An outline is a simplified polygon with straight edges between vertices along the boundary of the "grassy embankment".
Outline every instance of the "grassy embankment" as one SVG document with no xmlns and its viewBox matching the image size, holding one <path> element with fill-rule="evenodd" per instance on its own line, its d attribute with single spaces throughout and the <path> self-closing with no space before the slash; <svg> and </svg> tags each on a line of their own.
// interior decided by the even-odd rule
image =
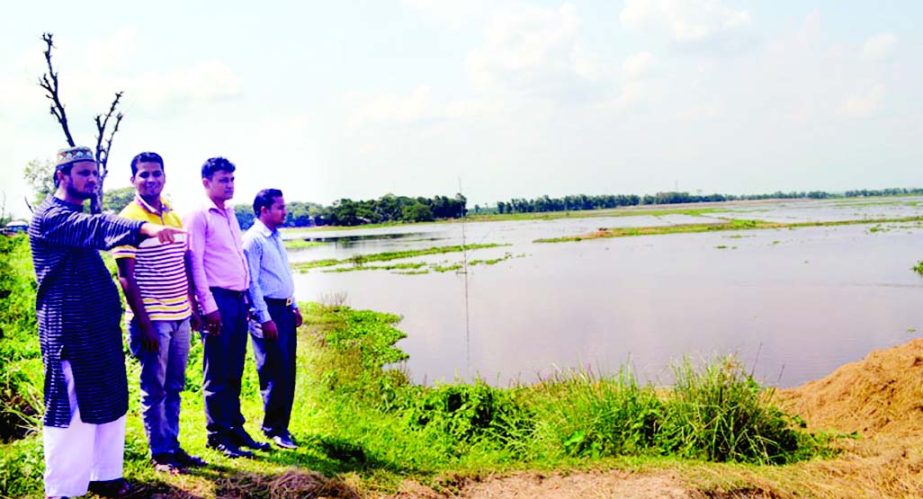
<svg viewBox="0 0 923 499">
<path fill-rule="evenodd" d="M 321 246 L 325 243 L 314 241 L 309 241 L 298 239 L 285 239 L 284 244 L 285 248 L 289 250 L 297 250 L 304 249 Z"/>
<path fill-rule="evenodd" d="M 460 270 L 464 264 L 459 262 L 452 263 L 446 262 L 404 262 L 381 265 L 370 264 L 374 262 L 387 262 L 423 256 L 437 255 L 501 247 L 505 245 L 494 243 L 478 244 L 443 246 L 412 250 L 393 251 L 370 254 L 357 254 L 345 259 L 326 259 L 292 263 L 292 268 L 302 273 L 317 268 L 330 268 L 325 272 L 345 272 L 367 270 L 392 270 L 402 274 L 424 274 L 430 271 L 443 272 Z M 467 266 L 492 265 L 514 257 L 506 252 L 503 256 L 491 259 L 472 259 L 467 262 Z"/>
<path fill-rule="evenodd" d="M 732 219 L 719 222 L 639 227 L 602 228 L 590 233 L 573 236 L 537 239 L 532 242 L 541 243 L 576 242 L 596 239 L 686 233 L 778 229 L 795 229 L 813 227 L 828 227 L 852 225 L 862 225 L 892 223 L 923 222 L 923 216 L 903 217 L 830 221 L 783 223 L 748 219 Z"/>
<path fill-rule="evenodd" d="M 395 492 L 409 479 L 443 491 L 453 490 L 469 478 L 524 469 L 559 470 L 594 468 L 730 470 L 703 481 L 705 487 L 723 489 L 745 487 L 748 475 L 827 453 L 828 438 L 801 430 L 799 417 L 790 417 L 773 406 L 773 391 L 762 388 L 730 357 L 699 368 L 685 362 L 676 368 L 676 386 L 660 390 L 638 384 L 627 369 L 611 376 L 569 372 L 533 385 L 498 389 L 479 382 L 424 387 L 410 383 L 405 372 L 388 366 L 407 358 L 394 344 L 405 335 L 394 327 L 398 316 L 331 305 L 304 304 L 306 323 L 300 331 L 298 388 L 291 430 L 303 446 L 296 451 L 261 453 L 257 458 L 232 461 L 206 449 L 201 390 L 201 342 L 194 341 L 183 403 L 181 439 L 185 447 L 211 461 L 212 467 L 187 475 L 165 476 L 151 470 L 138 411 L 137 362 L 129 361 L 131 400 L 126 451 L 126 476 L 145 485 L 151 493 L 204 496 L 300 496 L 316 494 L 338 497 Z M 15 315 L 3 315 L 2 364 L 4 418 L 10 415 L 10 407 L 34 407 L 42 382 L 33 315 L 29 318 L 31 272 L 25 239 L 3 239 L 3 307 L 20 306 Z M 0 496 L 40 495 L 42 479 L 41 438 L 34 432 L 0 445 Z M 242 409 L 254 434 L 262 413 L 253 361 L 248 360 L 243 386 Z M 27 410 L 18 410 L 19 424 L 35 429 L 36 417 Z"/>
<path fill-rule="evenodd" d="M 367 230 L 400 226 L 415 225 L 450 224 L 474 222 L 491 222 L 541 220 L 554 220 L 566 218 L 587 218 L 678 215 L 700 216 L 725 211 L 724 207 L 719 207 L 714 203 L 699 203 L 711 205 L 707 207 L 692 207 L 685 205 L 680 207 L 648 206 L 639 206 L 605 209 L 550 212 L 514 213 L 496 214 L 468 214 L 464 219 L 448 219 L 429 222 L 406 223 L 396 222 L 350 226 L 321 226 L 305 228 L 283 228 L 286 237 L 297 237 L 319 232 Z M 735 203 L 724 203 L 726 207 Z"/>
<path fill-rule="evenodd" d="M 740 211 L 765 211 L 767 205 L 780 204 L 809 204 L 826 203 L 839 208 L 901 205 L 911 207 L 920 206 L 919 196 L 888 196 L 886 197 L 868 197 L 828 200 L 821 201 L 808 199 L 774 199 L 692 203 L 677 205 L 643 205 L 604 209 L 549 212 L 474 214 L 470 213 L 463 219 L 452 219 L 415 223 L 409 225 L 446 224 L 472 222 L 491 222 L 537 220 L 554 220 L 568 218 L 596 218 L 679 215 L 700 216 L 718 213 L 725 213 L 729 210 Z M 287 236 L 296 236 L 319 232 L 365 230 L 408 225 L 400 222 L 385 223 L 350 226 L 325 226 L 305 228 L 289 228 L 283 229 Z"/>
</svg>

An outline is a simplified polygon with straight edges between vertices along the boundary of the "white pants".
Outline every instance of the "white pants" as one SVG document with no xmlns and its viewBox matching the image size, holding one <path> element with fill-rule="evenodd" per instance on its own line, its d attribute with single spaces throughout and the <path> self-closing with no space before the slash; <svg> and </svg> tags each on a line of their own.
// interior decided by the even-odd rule
<svg viewBox="0 0 923 499">
<path fill-rule="evenodd" d="M 73 374 L 69 361 L 61 361 L 65 378 L 72 416 L 69 426 L 65 428 L 44 426 L 43 432 L 45 464 L 45 496 L 81 496 L 87 494 L 89 481 L 104 481 L 122 478 L 125 435 L 125 415 L 113 422 L 102 424 L 90 424 L 82 422 L 77 401 Z"/>
</svg>

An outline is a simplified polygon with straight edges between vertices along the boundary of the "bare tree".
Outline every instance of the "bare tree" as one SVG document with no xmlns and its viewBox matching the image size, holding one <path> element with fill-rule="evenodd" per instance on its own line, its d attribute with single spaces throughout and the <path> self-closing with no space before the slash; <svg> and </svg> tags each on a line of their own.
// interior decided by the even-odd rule
<svg viewBox="0 0 923 499">
<path fill-rule="evenodd" d="M 123 118 L 123 114 L 117 111 L 123 92 L 117 91 L 107 113 L 96 115 L 94 119 L 97 128 L 96 145 L 96 155 L 99 168 L 99 184 L 96 196 L 91 200 L 90 207 L 92 213 L 100 213 L 103 207 L 104 183 L 107 173 L 107 165 L 114 135 L 115 135 Z M 50 113 L 56 119 L 65 135 L 68 144 L 72 147 L 76 145 L 71 133 L 65 108 L 60 98 L 60 90 L 58 73 L 54 71 L 52 61 L 53 33 L 43 33 L 42 38 L 46 45 L 44 54 L 48 70 L 38 81 L 39 86 L 45 90 L 45 97 L 51 100 Z M 106 137 L 106 131 L 113 116 L 112 128 Z"/>
<path fill-rule="evenodd" d="M 107 166 L 113 138 L 116 133 L 123 118 L 123 114 L 119 112 L 115 114 L 115 120 L 112 128 L 106 140 L 104 146 L 103 142 L 106 130 L 110 120 L 115 112 L 122 96 L 124 92 L 120 91 L 115 93 L 115 97 L 108 111 L 105 115 L 96 115 L 94 119 L 97 128 L 96 147 L 96 156 L 100 172 L 99 185 L 96 195 L 91 201 L 91 212 L 96 213 L 101 213 L 103 206 L 103 182 L 108 171 Z"/>
</svg>

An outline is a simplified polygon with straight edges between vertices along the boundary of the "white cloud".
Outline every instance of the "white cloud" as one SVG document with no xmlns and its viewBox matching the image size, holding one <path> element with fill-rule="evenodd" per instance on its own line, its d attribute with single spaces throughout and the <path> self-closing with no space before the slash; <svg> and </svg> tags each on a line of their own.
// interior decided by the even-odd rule
<svg viewBox="0 0 923 499">
<path fill-rule="evenodd" d="M 124 64 L 137 51 L 138 30 L 131 26 L 121 27 L 110 33 L 89 42 L 84 51 L 83 57 L 85 61 L 84 71 L 92 72 L 109 71 Z M 57 55 L 57 48 L 55 54 Z"/>
<path fill-rule="evenodd" d="M 681 43 L 702 42 L 716 35 L 737 30 L 748 25 L 751 19 L 749 12 L 745 10 L 736 10 L 722 5 L 721 0 L 627 0 L 624 8 L 620 14 L 620 20 L 623 26 L 634 29 L 654 28 L 667 30 L 674 40 Z"/>
<path fill-rule="evenodd" d="M 678 111 L 675 115 L 677 119 L 685 121 L 695 121 L 713 118 L 720 112 L 716 106 L 709 104 L 702 104 L 700 105 L 693 105 Z"/>
<path fill-rule="evenodd" d="M 137 67 L 133 63 L 138 54 L 136 39 L 139 33 L 133 28 L 120 28 L 113 32 L 90 41 L 82 48 L 67 47 L 55 48 L 53 55 L 55 68 L 60 74 L 60 96 L 66 106 L 69 117 L 91 117 L 106 110 L 111 102 L 116 91 L 124 91 L 123 103 L 126 107 L 151 111 L 172 111 L 171 107 L 184 107 L 195 102 L 206 102 L 237 96 L 242 92 L 241 78 L 224 62 L 217 60 L 204 60 L 182 67 L 136 73 L 126 68 Z M 14 77 L 0 78 L 0 90 L 14 105 L 5 112 L 31 114 L 37 110 L 46 108 L 48 101 L 43 99 L 43 91 L 35 85 L 36 78 L 47 70 L 43 58 L 30 50 L 17 61 L 17 71 Z"/>
<path fill-rule="evenodd" d="M 478 18 L 486 14 L 489 3 L 485 0 L 402 0 L 402 4 L 407 8 L 423 12 L 435 19 L 441 22 L 457 27 L 468 21 Z"/>
<path fill-rule="evenodd" d="M 350 110 L 349 125 L 354 128 L 370 125 L 383 124 L 398 124 L 407 125 L 421 120 L 435 118 L 440 114 L 432 98 L 431 87 L 422 84 L 406 95 L 380 94 L 373 95 L 357 93 L 346 94 L 346 105 Z"/>
<path fill-rule="evenodd" d="M 628 79 L 634 80 L 642 78 L 648 75 L 651 71 L 655 63 L 654 56 L 649 52 L 644 51 L 630 56 L 623 62 L 622 69 L 624 76 Z"/>
<path fill-rule="evenodd" d="M 575 6 L 565 4 L 556 9 L 548 9 L 531 6 L 519 6 L 499 12 L 490 20 L 485 43 L 470 53 L 467 60 L 468 71 L 473 82 L 482 87 L 509 80 L 529 81 L 558 75 L 591 75 L 595 73 L 591 59 L 580 56 L 575 47 L 579 24 L 579 19 Z"/>
<path fill-rule="evenodd" d="M 868 61 L 878 61 L 886 59 L 892 55 L 899 39 L 894 34 L 888 33 L 882 33 L 868 38 L 864 43 L 861 50 L 861 58 Z"/>
<path fill-rule="evenodd" d="M 146 109 L 155 110 L 165 106 L 217 100 L 236 96 L 241 93 L 241 79 L 233 70 L 221 61 L 212 60 L 200 62 L 189 67 L 156 73 L 147 73 L 121 81 L 121 88 L 126 89 L 126 98 Z"/>
<path fill-rule="evenodd" d="M 880 84 L 876 84 L 863 91 L 846 99 L 840 109 L 841 113 L 847 117 L 862 118 L 870 116 L 876 113 L 880 108 L 885 95 L 885 86 Z"/>
<path fill-rule="evenodd" d="M 641 102 L 647 94 L 646 87 L 640 82 L 632 81 L 624 84 L 621 89 L 619 94 L 614 98 L 603 102 L 601 109 L 610 111 L 623 112 Z"/>
</svg>

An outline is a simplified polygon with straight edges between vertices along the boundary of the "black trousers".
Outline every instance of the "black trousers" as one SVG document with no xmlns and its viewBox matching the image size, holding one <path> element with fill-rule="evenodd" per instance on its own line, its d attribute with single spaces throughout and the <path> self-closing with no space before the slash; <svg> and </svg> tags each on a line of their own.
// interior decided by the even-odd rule
<svg viewBox="0 0 923 499">
<path fill-rule="evenodd" d="M 218 288 L 211 288 L 221 315 L 222 325 L 219 335 L 204 334 L 203 388 L 208 438 L 213 440 L 232 436 L 237 429 L 242 427 L 245 421 L 240 409 L 241 382 L 243 373 L 246 350 L 248 306 L 244 292 L 231 291 Z"/>
<path fill-rule="evenodd" d="M 250 331 L 256 362 L 264 408 L 264 417 L 261 430 L 270 437 L 287 433 L 294 399 L 295 387 L 297 336 L 295 324 L 295 315 L 291 305 L 286 305 L 284 301 L 266 300 L 269 313 L 278 330 L 278 337 L 273 340 L 263 338 L 262 329 L 256 324 L 251 324 Z"/>
</svg>

